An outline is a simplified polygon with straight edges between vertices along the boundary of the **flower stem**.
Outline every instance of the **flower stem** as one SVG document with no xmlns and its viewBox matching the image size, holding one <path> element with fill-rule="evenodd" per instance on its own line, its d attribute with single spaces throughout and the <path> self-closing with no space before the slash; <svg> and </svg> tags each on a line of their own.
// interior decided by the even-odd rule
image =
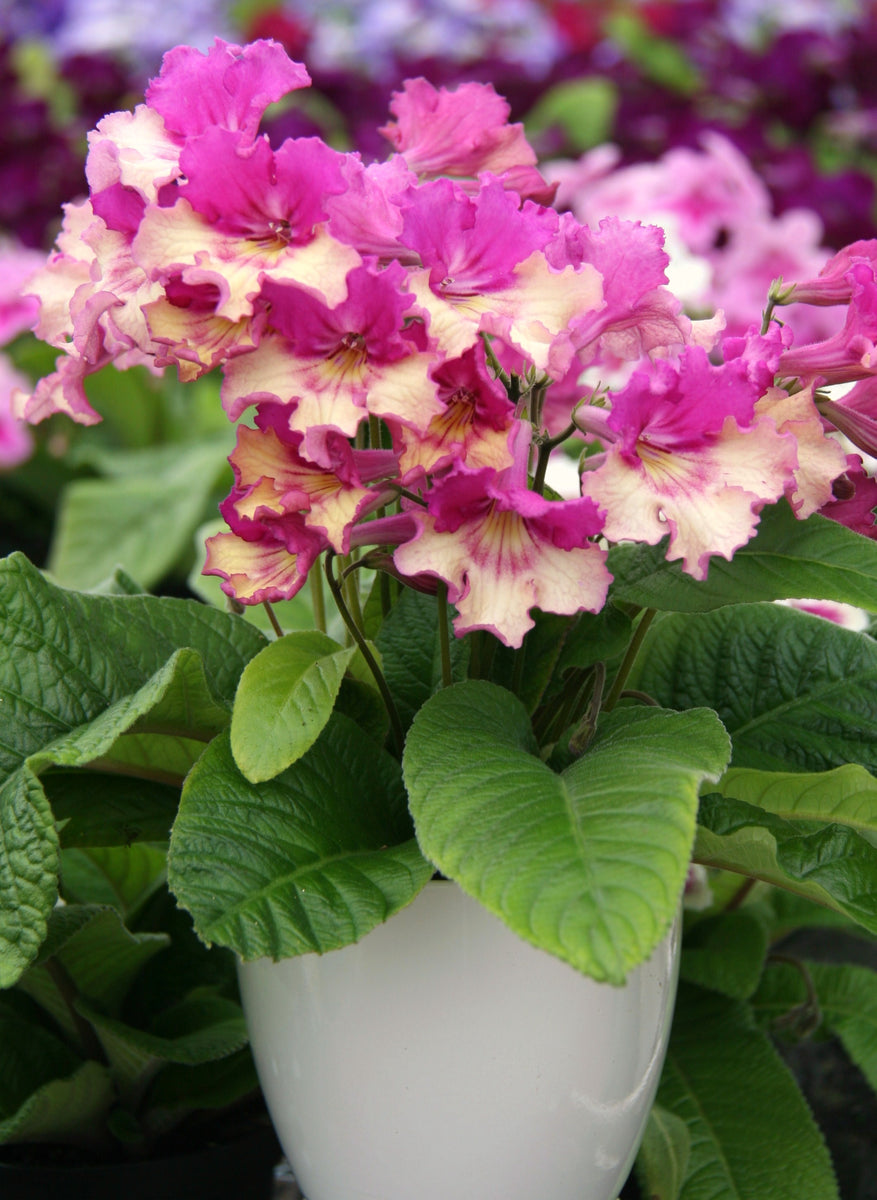
<svg viewBox="0 0 877 1200">
<path fill-rule="evenodd" d="M 325 602 L 322 581 L 322 575 L 320 571 L 310 571 L 310 586 L 315 627 L 321 632 L 325 633 L 327 628 Z"/>
<path fill-rule="evenodd" d="M 263 601 L 262 603 L 277 638 L 280 638 L 285 634 L 279 622 L 272 606 L 268 601 Z"/>
<path fill-rule="evenodd" d="M 450 642 L 448 626 L 448 591 L 447 584 L 443 581 L 439 581 L 437 589 L 438 619 L 438 627 L 442 674 L 442 687 L 449 687 L 453 681 L 452 676 L 450 652 Z"/>
<path fill-rule="evenodd" d="M 394 739 L 395 746 L 400 757 L 404 744 L 404 731 L 393 698 L 386 680 L 360 628 L 354 619 L 344 599 L 342 586 L 334 574 L 334 552 L 330 550 L 326 553 L 325 571 L 328 583 L 339 612 L 345 624 L 374 678 L 387 710 Z"/>
<path fill-rule="evenodd" d="M 605 711 L 611 711 L 619 700 L 642 643 L 654 618 L 658 614 L 656 609 L 646 609 L 643 614 L 632 637 L 623 661 L 616 675 L 604 706 Z"/>
</svg>

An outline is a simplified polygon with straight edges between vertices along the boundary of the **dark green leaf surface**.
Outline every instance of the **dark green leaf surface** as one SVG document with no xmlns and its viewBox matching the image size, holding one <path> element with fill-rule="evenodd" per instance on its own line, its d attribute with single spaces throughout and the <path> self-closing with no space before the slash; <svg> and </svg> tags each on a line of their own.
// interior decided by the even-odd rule
<svg viewBox="0 0 877 1200">
<path fill-rule="evenodd" d="M 825 771 L 849 763 L 858 763 L 870 771 L 877 770 L 877 642 L 820 618 L 775 604 L 740 604 L 708 614 L 671 616 L 656 621 L 648 633 L 634 683 L 667 708 L 710 707 L 717 711 L 733 740 L 733 766 L 778 771 Z"/>
<path fill-rule="evenodd" d="M 656 546 L 622 545 L 611 550 L 608 565 L 615 578 L 612 591 L 614 598 L 665 611 L 699 612 L 748 601 L 811 597 L 851 604 L 877 612 L 877 543 L 817 514 L 798 522 L 786 502 L 764 509 L 756 538 L 736 551 L 731 562 L 717 557 L 712 560 L 706 581 L 698 581 L 683 572 L 679 564 L 665 561 L 666 541 Z"/>
<path fill-rule="evenodd" d="M 853 830 L 838 824 L 813 826 L 803 821 L 787 821 L 752 805 L 707 794 L 701 801 L 694 858 L 705 865 L 736 871 L 796 892 L 802 896 L 835 909 L 872 932 L 877 932 L 877 895 L 873 882 L 877 875 L 877 849 Z"/>
<path fill-rule="evenodd" d="M 669 1052 L 658 1094 L 658 1103 L 687 1124 L 691 1140 L 689 1163 L 679 1200 L 836 1200 L 838 1195 L 828 1151 L 793 1078 L 765 1036 L 756 1026 L 746 1004 L 684 983 L 680 987 Z"/>
<path fill-rule="evenodd" d="M 877 973 L 864 966 L 807 962 L 805 966 L 813 983 L 826 1029 L 839 1037 L 851 1059 L 859 1066 L 873 1089 L 877 1092 Z M 769 963 L 760 987 L 753 999 L 753 1010 L 768 1030 L 788 1016 L 789 1010 L 806 1003 L 808 998 L 804 977 L 801 972 L 789 963 Z"/>
</svg>

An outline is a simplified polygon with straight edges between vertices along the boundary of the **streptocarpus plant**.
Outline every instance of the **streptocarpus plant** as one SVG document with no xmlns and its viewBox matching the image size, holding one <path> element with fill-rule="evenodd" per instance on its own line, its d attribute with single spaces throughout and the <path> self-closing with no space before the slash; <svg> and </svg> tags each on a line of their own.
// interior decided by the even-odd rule
<svg viewBox="0 0 877 1200">
<path fill-rule="evenodd" d="M 129 780 L 160 782 L 174 790 L 168 883 L 202 938 L 249 958 L 329 951 L 358 939 L 410 902 L 436 871 L 455 881 L 523 937 L 611 985 L 648 957 L 675 919 L 693 860 L 710 871 L 713 905 L 692 917 L 676 1034 L 640 1170 L 652 1193 L 695 1200 L 709 1177 L 712 1196 L 827 1200 L 836 1193 L 828 1155 L 800 1094 L 758 1024 L 800 1004 L 799 976 L 774 967 L 767 952 L 796 899 L 796 922 L 831 921 L 877 933 L 877 651 L 871 638 L 771 601 L 805 595 L 877 610 L 876 486 L 835 430 L 870 450 L 875 245 L 849 246 L 817 280 L 777 286 L 745 336 L 723 337 L 721 318 L 692 323 L 665 284 L 661 229 L 611 218 L 590 229 L 555 209 L 528 144 L 491 88 L 470 83 L 448 93 L 415 79 L 393 100 L 388 161 L 371 165 L 310 138 L 273 145 L 258 132 L 265 108 L 309 79 L 273 42 L 237 47 L 218 41 L 208 54 L 176 48 L 135 112 L 108 115 L 90 138 L 88 199 L 69 207 L 56 252 L 33 284 L 42 306 L 37 333 L 60 349 L 56 372 L 19 400 L 20 415 L 97 421 L 84 382 L 106 365 L 175 369 L 184 382 L 221 370 L 223 409 L 238 426 L 233 489 L 220 508 L 227 527 L 208 539 L 206 564 L 236 608 L 267 604 L 278 636 L 266 643 L 241 617 L 222 616 L 243 657 L 224 664 L 208 631 L 218 614 L 198 602 L 88 596 L 54 589 L 17 557 L 4 567 L 4 694 L 44 715 L 35 729 L 17 723 L 2 793 L 1 981 L 12 986 L 45 945 L 69 806 L 92 826 L 151 830 L 152 797 Z M 864 1023 L 837 999 L 847 987 L 873 1012 L 873 974 L 802 971 L 810 998 L 873 1080 L 875 1051 Z M 848 308 L 844 332 L 823 345 L 794 347 L 776 307 L 830 298 Z M 552 489 L 553 461 L 572 452 L 580 467 L 578 494 L 564 500 Z M 315 627 L 285 632 L 287 601 L 313 587 Z M 828 400 L 822 383 L 859 380 L 851 399 Z M 327 592 L 344 620 L 336 639 L 322 617 Z M 68 777 L 68 810 L 51 799 L 58 772 Z M 161 610 L 165 622 L 147 647 L 142 625 Z M 89 793 L 104 785 L 120 824 Z M 20 633 L 22 604 L 44 630 Z"/>
</svg>

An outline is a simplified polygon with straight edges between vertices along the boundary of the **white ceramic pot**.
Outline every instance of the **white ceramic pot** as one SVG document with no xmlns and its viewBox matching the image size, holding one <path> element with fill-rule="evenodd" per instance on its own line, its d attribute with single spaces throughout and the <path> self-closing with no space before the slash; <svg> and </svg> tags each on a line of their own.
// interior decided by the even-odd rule
<svg viewBox="0 0 877 1200">
<path fill-rule="evenodd" d="M 323 955 L 239 965 L 242 995 L 258 1072 L 275 1127 L 303 1194 L 314 1200 L 614 1200 L 630 1168 L 660 1075 L 671 1020 L 678 961 L 678 929 L 672 932 L 648 962 L 633 972 L 623 989 L 596 983 L 524 941 L 450 882 L 430 883 L 411 905 L 355 945 Z"/>
</svg>

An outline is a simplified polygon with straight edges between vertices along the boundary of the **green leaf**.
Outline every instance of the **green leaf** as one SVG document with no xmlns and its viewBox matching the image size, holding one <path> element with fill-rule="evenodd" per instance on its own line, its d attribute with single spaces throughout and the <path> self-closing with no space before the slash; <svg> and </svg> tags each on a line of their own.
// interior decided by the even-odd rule
<svg viewBox="0 0 877 1200">
<path fill-rule="evenodd" d="M 35 1142 L 71 1143 L 88 1146 L 97 1140 L 95 1131 L 100 1129 L 101 1121 L 114 1101 L 115 1092 L 108 1069 L 97 1062 L 87 1061 L 67 1077 L 50 1080 L 31 1094 L 16 1112 L 0 1121 L 0 1143 Z"/>
<path fill-rule="evenodd" d="M 19 553 L 0 562 L 0 692 L 3 714 L 0 744 L 0 774 L 9 774 L 26 758 L 67 732 L 89 723 L 112 704 L 136 692 L 156 674 L 181 647 L 198 653 L 213 701 L 230 709 L 243 665 L 265 645 L 264 637 L 244 620 L 192 601 L 139 595 L 91 595 L 68 591 L 52 584 Z"/>
<path fill-rule="evenodd" d="M 57 895 L 58 839 L 51 811 L 39 782 L 25 767 L 0 786 L 0 987 L 10 986 L 34 958 L 45 935 L 47 920 Z"/>
<path fill-rule="evenodd" d="M 384 622 L 375 639 L 381 658 L 383 672 L 395 702 L 403 726 L 407 727 L 420 707 L 441 684 L 442 676 L 437 602 L 435 598 L 406 588 Z M 455 636 L 449 625 L 452 678 L 457 680 L 465 678 L 468 660 L 468 642 Z"/>
<path fill-rule="evenodd" d="M 236 1002 L 213 995 L 192 996 L 177 1007 L 189 1017 L 181 1032 L 171 1032 L 167 1035 L 137 1029 L 123 1021 L 106 1016 L 98 1007 L 83 1000 L 77 1001 L 76 1008 L 93 1026 L 110 1063 L 114 1076 L 120 1083 L 124 1095 L 131 1090 L 140 1090 L 144 1081 L 152 1076 L 161 1062 L 194 1065 L 217 1060 L 241 1050 L 248 1042 L 246 1026 L 241 1008 Z"/>
<path fill-rule="evenodd" d="M 256 783 L 273 778 L 299 758 L 316 740 L 333 710 L 345 672 L 355 652 L 355 647 L 344 648 L 319 630 L 287 634 L 271 643 L 249 662 L 243 672 L 233 708 L 231 727 L 231 747 L 237 767 L 249 781 Z"/>
<path fill-rule="evenodd" d="M 713 557 L 706 581 L 698 581 L 683 572 L 680 564 L 665 561 L 666 539 L 656 546 L 622 545 L 611 549 L 608 565 L 614 577 L 613 598 L 661 610 L 684 612 L 701 612 L 727 605 L 752 601 L 810 597 L 849 603 L 870 611 L 877 611 L 877 543 L 817 514 L 799 522 L 785 501 L 763 510 L 756 537 L 736 551 L 731 561 Z"/>
<path fill-rule="evenodd" d="M 682 1119 L 655 1104 L 651 1110 L 636 1161 L 636 1173 L 642 1192 L 652 1200 L 678 1200 L 685 1177 L 690 1153 L 691 1140 L 688 1127 Z"/>
<path fill-rule="evenodd" d="M 813 982 L 825 1028 L 839 1037 L 849 1056 L 862 1071 L 873 1089 L 877 1092 L 877 972 L 863 966 L 807 962 L 803 964 Z M 757 1017 L 769 1029 L 788 1015 L 790 1010 L 807 1003 L 808 995 L 804 978 L 800 970 L 787 963 L 769 964 L 761 985 L 752 1002 Z"/>
<path fill-rule="evenodd" d="M 133 980 L 144 965 L 169 943 L 169 937 L 160 933 L 131 933 L 123 924 L 120 914 L 113 908 L 71 905 L 54 910 L 49 923 L 47 938 L 35 963 L 19 980 L 18 986 L 52 1015 L 62 1028 L 75 1035 L 75 1030 L 65 1001 L 59 992 L 55 980 L 46 965 L 51 960 L 60 963 L 78 995 L 98 1002 L 107 1012 L 118 1009 Z"/>
<path fill-rule="evenodd" d="M 700 782 L 720 775 L 729 751 L 727 736 L 712 712 L 676 714 L 646 708 L 615 713 L 585 754 L 559 775 L 540 760 L 525 708 L 511 693 L 483 681 L 468 682 L 438 692 L 422 709 L 409 732 L 403 763 L 419 844 L 440 870 L 507 923 L 516 933 L 596 978 L 618 983 L 653 951 L 675 915 L 687 871 Z"/>
<path fill-rule="evenodd" d="M 680 986 L 671 1040 L 658 1095 L 658 1104 L 687 1124 L 691 1139 L 690 1159 L 680 1200 L 837 1200 L 838 1195 L 828 1151 L 796 1084 L 766 1037 L 756 1027 L 746 1004 L 684 983 Z"/>
<path fill-rule="evenodd" d="M 193 602 L 159 599 L 143 595 L 84 595 L 51 585 L 21 554 L 0 562 L 0 704 L 2 711 L 0 746 L 0 987 L 12 984 L 36 954 L 57 893 L 58 839 L 52 812 L 36 776 L 51 766 L 82 767 L 99 760 L 117 767 L 130 764 L 131 747 L 119 744 L 134 738 L 137 752 L 157 755 L 142 766 L 160 773 L 168 768 L 162 739 L 166 737 L 174 753 L 193 739 L 207 739 L 227 722 L 231 699 L 244 663 L 264 645 L 263 637 L 242 621 Z M 182 765 L 186 771 L 193 760 L 190 753 Z"/>
<path fill-rule="evenodd" d="M 128 845 L 136 841 L 159 842 L 168 840 L 179 799 L 179 788 L 145 779 L 134 779 L 81 770 L 51 770 L 42 777 L 43 787 L 51 805 L 59 831 L 62 847 L 72 847 Z"/>
<path fill-rule="evenodd" d="M 226 459 L 231 447 L 230 430 L 187 446 L 166 447 L 126 455 L 117 451 L 114 457 L 119 474 L 109 478 L 79 480 L 69 485 L 63 494 L 48 564 L 53 577 L 66 586 L 85 589 L 95 586 L 119 565 L 135 573 L 139 581 L 148 588 L 163 579 L 190 549 L 193 532 L 204 520 L 214 491 L 228 469 Z"/>
<path fill-rule="evenodd" d="M 187 780 L 172 837 L 169 858 L 169 884 L 179 903 L 191 912 L 200 938 L 230 947 L 245 961 L 267 955 L 276 958 L 336 948 L 357 940 L 413 899 L 433 873 L 414 842 L 397 761 L 376 747 L 351 721 L 336 712 L 309 752 L 274 780 L 252 785 L 236 768 L 226 733 L 213 741 Z"/>
<path fill-rule="evenodd" d="M 15 1115 L 30 1095 L 55 1077 L 71 1074 L 81 1062 L 80 1058 L 57 1033 L 49 1028 L 33 1005 L 18 994 L 0 993 L 0 1123 Z"/>
<path fill-rule="evenodd" d="M 877 644 L 869 636 L 847 630 L 823 619 L 776 604 L 743 604 L 700 615 L 666 616 L 655 621 L 649 631 L 631 683 L 668 708 L 711 707 L 718 713 L 733 740 L 733 767 L 818 772 L 855 762 L 870 770 L 877 770 Z"/>
<path fill-rule="evenodd" d="M 159 1069 L 144 1101 L 142 1123 L 150 1134 L 162 1132 L 177 1124 L 189 1113 L 196 1110 L 223 1108 L 236 1103 L 245 1097 L 257 1092 L 259 1083 L 249 1048 L 223 1058 L 195 1065 L 168 1063 Z"/>
<path fill-rule="evenodd" d="M 784 818 L 820 823 L 834 822 L 853 829 L 873 845 L 877 846 L 877 779 L 861 766 L 851 763 L 822 773 L 794 773 L 731 768 L 720 782 L 717 790 L 722 794 L 754 805 Z"/>
<path fill-rule="evenodd" d="M 554 127 L 560 127 L 571 150 L 580 153 L 610 140 L 618 100 L 617 91 L 611 80 L 598 75 L 561 82 L 545 91 L 525 118 L 525 127 L 530 139 Z"/>
<path fill-rule="evenodd" d="M 705 795 L 701 800 L 694 858 L 705 865 L 736 871 L 784 888 L 841 912 L 873 933 L 877 933 L 877 892 L 873 886 L 877 874 L 877 849 L 852 829 L 841 825 L 787 820 L 745 802 L 714 795 Z"/>
<path fill-rule="evenodd" d="M 685 936 L 680 972 L 680 978 L 737 998 L 745 999 L 752 995 L 760 980 L 768 945 L 768 932 L 766 923 L 757 913 L 747 908 L 705 918 L 697 922 Z"/>
<path fill-rule="evenodd" d="M 95 904 L 117 908 L 126 920 L 134 916 L 159 889 L 165 878 L 166 851 L 164 847 L 139 842 L 126 846 L 91 847 L 64 849 L 61 854 L 61 893 L 66 903 Z"/>
</svg>

